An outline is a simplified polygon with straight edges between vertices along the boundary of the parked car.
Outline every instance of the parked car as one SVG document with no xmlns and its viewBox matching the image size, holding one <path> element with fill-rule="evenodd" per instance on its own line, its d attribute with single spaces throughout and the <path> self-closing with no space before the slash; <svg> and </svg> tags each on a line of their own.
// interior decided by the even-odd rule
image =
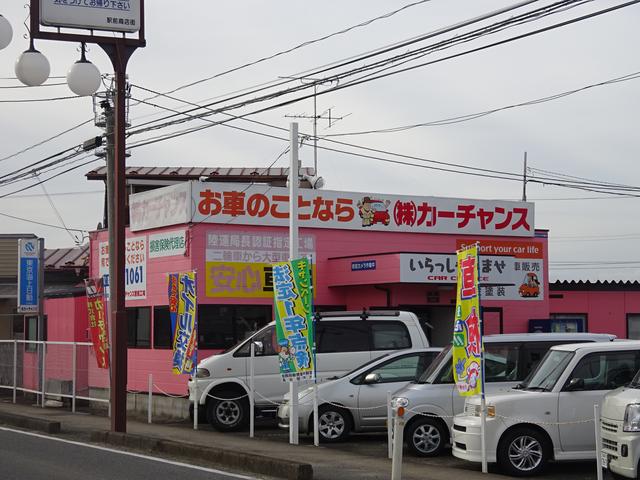
<svg viewBox="0 0 640 480">
<path fill-rule="evenodd" d="M 451 346 L 447 346 L 418 381 L 395 393 L 394 398 L 407 405 L 406 413 L 405 442 L 410 453 L 421 456 L 438 456 L 449 442 L 453 415 L 462 412 L 464 407 L 464 398 L 458 394 L 453 381 Z M 553 345 L 580 342 L 608 342 L 615 339 L 615 335 L 581 333 L 533 333 L 529 334 L 512 334 L 488 335 L 484 337 L 486 363 L 485 368 L 486 390 L 489 393 L 508 390 L 524 380 Z"/>
<path fill-rule="evenodd" d="M 276 406 L 288 389 L 288 383 L 282 381 L 279 369 L 275 324 L 271 323 L 240 344 L 222 353 L 202 360 L 197 366 L 197 378 L 191 378 L 189 382 L 190 402 L 199 401 L 199 409 L 206 411 L 206 418 L 214 428 L 223 431 L 237 430 L 245 427 L 249 420 L 249 404 L 247 399 L 249 379 L 250 344 L 254 342 L 256 359 L 254 365 L 255 404 L 257 412 L 275 414 Z M 343 374 L 357 366 L 392 351 L 428 347 L 428 341 L 416 315 L 410 312 L 390 311 L 370 312 L 329 312 L 318 315 L 315 323 L 316 355 L 316 368 L 319 381 Z"/>
<path fill-rule="evenodd" d="M 387 413 L 387 392 L 394 392 L 420 377 L 442 349 L 433 347 L 422 349 L 404 350 L 385 355 L 360 366 L 339 378 L 318 385 L 318 419 L 320 440 L 331 442 L 345 440 L 351 432 L 382 431 L 386 429 Z M 313 387 L 309 387 L 299 392 L 299 408 L 298 412 L 300 433 L 313 433 Z M 286 393 L 283 404 L 278 409 L 279 428 L 289 429 L 290 411 L 290 396 Z"/>
<path fill-rule="evenodd" d="M 606 393 L 631 381 L 640 366 L 640 341 L 622 341 L 606 343 L 588 343 L 561 345 L 552 347 L 529 379 L 517 389 L 513 389 L 509 392 L 486 395 L 487 415 L 485 436 L 487 462 L 497 462 L 506 473 L 513 476 L 528 476 L 537 474 L 543 471 L 549 460 L 578 460 L 595 459 L 594 405 L 602 401 Z M 453 428 L 453 456 L 474 462 L 481 462 L 480 410 L 480 396 L 467 397 L 464 413 L 455 416 Z"/>
<path fill-rule="evenodd" d="M 617 475 L 634 479 L 638 478 L 640 457 L 640 373 L 637 373 L 631 382 L 625 386 L 608 393 L 605 397 L 602 405 L 600 430 L 602 442 L 601 456 L 602 466 Z"/>
</svg>

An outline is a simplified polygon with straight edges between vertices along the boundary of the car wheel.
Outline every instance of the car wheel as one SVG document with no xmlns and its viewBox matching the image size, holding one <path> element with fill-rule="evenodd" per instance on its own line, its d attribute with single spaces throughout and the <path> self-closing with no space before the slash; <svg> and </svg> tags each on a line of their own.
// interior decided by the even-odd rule
<svg viewBox="0 0 640 480">
<path fill-rule="evenodd" d="M 243 396 L 235 392 L 223 392 L 215 395 L 216 398 L 209 398 L 207 405 L 207 419 L 213 428 L 220 431 L 235 431 L 243 429 L 249 421 L 249 406 L 247 397 L 237 398 Z"/>
<path fill-rule="evenodd" d="M 546 467 L 550 457 L 550 446 L 546 437 L 538 431 L 531 428 L 524 427 L 515 429 L 507 433 L 501 440 L 498 448 L 497 457 L 498 463 L 502 469 L 510 475 L 515 476 L 529 476 L 536 475 L 542 472 Z"/>
<path fill-rule="evenodd" d="M 328 405 L 324 405 L 319 408 L 318 421 L 318 428 L 321 441 L 330 442 L 336 442 L 345 440 L 349 436 L 351 429 L 351 419 L 348 413 L 344 409 Z"/>
<path fill-rule="evenodd" d="M 435 418 L 429 417 L 422 417 L 411 423 L 405 431 L 405 438 L 409 451 L 415 455 L 426 457 L 431 457 L 440 455 L 445 446 L 448 441 L 448 431 L 441 421 Z"/>
</svg>

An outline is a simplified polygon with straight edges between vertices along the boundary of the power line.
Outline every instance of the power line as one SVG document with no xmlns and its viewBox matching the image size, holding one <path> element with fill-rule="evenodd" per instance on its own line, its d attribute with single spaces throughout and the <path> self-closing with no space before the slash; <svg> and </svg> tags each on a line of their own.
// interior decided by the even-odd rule
<svg viewBox="0 0 640 480">
<path fill-rule="evenodd" d="M 80 99 L 85 97 L 79 96 L 65 96 L 61 97 L 44 98 L 38 99 L 29 99 L 7 100 L 0 100 L 0 103 L 25 103 L 42 102 L 55 101 L 73 99 Z"/>
<path fill-rule="evenodd" d="M 9 214 L 0 212 L 0 216 L 1 216 L 13 219 L 39 225 L 57 229 L 60 229 L 70 231 L 83 232 L 87 232 L 87 230 L 72 228 L 63 227 L 34 220 L 16 216 Z"/>
</svg>

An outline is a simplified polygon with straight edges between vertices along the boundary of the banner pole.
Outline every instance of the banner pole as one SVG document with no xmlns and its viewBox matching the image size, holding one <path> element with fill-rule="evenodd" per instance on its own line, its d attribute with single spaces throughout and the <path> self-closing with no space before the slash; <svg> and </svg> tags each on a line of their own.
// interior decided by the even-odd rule
<svg viewBox="0 0 640 480">
<path fill-rule="evenodd" d="M 250 392 L 249 396 L 250 406 L 250 438 L 254 438 L 255 420 L 255 403 L 254 394 L 255 386 L 254 382 L 255 378 L 255 366 L 254 362 L 255 358 L 255 344 L 252 338 L 250 345 L 250 373 L 249 382 Z"/>
<path fill-rule="evenodd" d="M 391 391 L 387 391 L 387 431 L 388 453 L 388 458 L 392 460 L 393 446 L 393 413 L 391 403 L 392 399 L 392 395 Z"/>
<path fill-rule="evenodd" d="M 148 424 L 152 424 L 152 402 L 153 380 L 153 374 L 149 372 L 148 379 L 148 420 L 147 418 Z"/>
<path fill-rule="evenodd" d="M 476 279 L 479 313 L 479 324 L 481 347 L 481 354 L 480 358 L 481 366 L 481 445 L 482 467 L 482 473 L 488 473 L 486 449 L 486 408 L 485 385 L 485 362 L 484 339 L 484 333 L 483 310 L 481 306 L 481 293 L 479 281 L 479 269 L 477 266 L 476 271 Z M 476 264 L 480 265 L 480 246 L 479 242 L 476 242 Z"/>
<path fill-rule="evenodd" d="M 77 372 L 77 343 L 74 341 L 72 349 L 72 413 L 76 413 L 76 404 Z"/>
<path fill-rule="evenodd" d="M 594 420 L 595 428 L 596 450 L 596 454 L 597 480 L 603 480 L 602 449 L 602 441 L 600 427 L 600 416 L 599 405 L 597 402 L 594 406 Z"/>
</svg>

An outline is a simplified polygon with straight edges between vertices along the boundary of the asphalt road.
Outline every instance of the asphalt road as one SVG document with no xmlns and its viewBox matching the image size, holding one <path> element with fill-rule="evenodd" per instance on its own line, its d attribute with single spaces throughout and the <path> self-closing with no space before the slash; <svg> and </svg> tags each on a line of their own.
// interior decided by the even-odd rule
<svg viewBox="0 0 640 480">
<path fill-rule="evenodd" d="M 4 480 L 27 480 L 36 479 L 59 480 L 111 480 L 115 479 L 140 480 L 174 478 L 188 478 L 192 480 L 252 480 L 257 477 L 234 474 L 133 453 L 88 445 L 52 437 L 0 427 L 0 477 Z"/>
</svg>

